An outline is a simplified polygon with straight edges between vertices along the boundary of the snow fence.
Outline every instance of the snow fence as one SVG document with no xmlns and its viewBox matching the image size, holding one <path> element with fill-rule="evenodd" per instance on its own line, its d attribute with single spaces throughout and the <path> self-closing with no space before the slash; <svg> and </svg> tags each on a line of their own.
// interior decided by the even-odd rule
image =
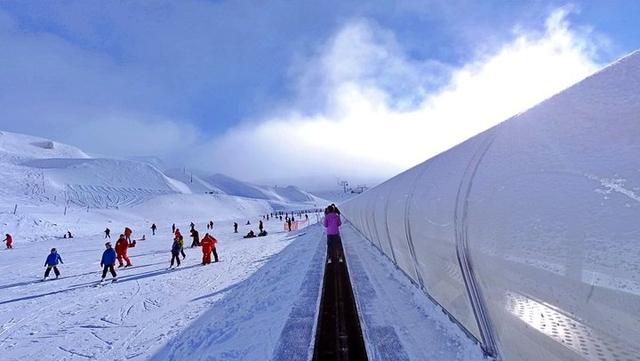
<svg viewBox="0 0 640 361">
<path fill-rule="evenodd" d="M 636 360 L 640 354 L 640 52 L 636 52 L 535 107 L 405 172 L 341 205 L 345 217 L 481 344 L 485 352 L 504 360 L 599 360 Z"/>
</svg>

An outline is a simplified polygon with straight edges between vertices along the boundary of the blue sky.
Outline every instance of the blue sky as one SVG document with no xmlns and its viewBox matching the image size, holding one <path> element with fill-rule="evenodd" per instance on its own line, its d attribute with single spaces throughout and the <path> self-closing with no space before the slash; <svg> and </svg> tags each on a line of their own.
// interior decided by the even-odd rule
<svg viewBox="0 0 640 361">
<path fill-rule="evenodd" d="M 109 155 L 155 155 L 170 162 L 262 181 L 296 180 L 316 176 L 309 169 L 307 158 L 321 166 L 326 154 L 322 147 L 307 147 L 312 156 L 292 156 L 311 144 L 331 142 L 331 134 L 318 130 L 318 138 L 287 142 L 287 148 L 269 153 L 270 144 L 280 145 L 275 129 L 280 129 L 281 136 L 291 138 L 287 129 L 313 128 L 324 122 L 340 125 L 340 111 L 359 117 L 358 108 L 343 109 L 345 85 L 353 85 L 368 100 L 381 96 L 386 109 L 374 112 L 391 118 L 421 109 L 452 87 L 461 71 L 482 67 L 524 38 L 532 46 L 552 36 L 548 21 L 554 13 L 562 12 L 561 26 L 570 36 L 567 59 L 576 54 L 589 66 L 566 82 L 579 80 L 583 75 L 639 47 L 640 31 L 633 18 L 640 13 L 639 1 L 575 1 L 570 3 L 553 1 L 327 1 L 162 1 L 146 2 L 94 1 L 2 1 L 0 9 L 0 129 L 49 137 L 76 145 L 91 152 Z M 325 168 L 332 177 L 385 178 L 493 124 L 473 125 L 437 148 L 420 150 L 414 154 L 399 153 L 384 161 L 356 153 L 330 153 L 345 162 L 343 167 Z M 358 145 L 365 150 L 385 140 L 382 132 L 370 143 Z M 345 143 L 359 133 L 348 134 L 350 128 L 337 126 L 332 132 L 346 132 Z M 239 146 L 246 148 L 230 159 L 225 155 Z M 279 166 L 289 157 L 293 158 L 286 168 Z M 259 138 L 260 147 L 252 148 L 250 143 Z M 384 172 L 368 172 L 379 165 Z M 540 93 L 530 101 L 551 95 Z"/>
</svg>

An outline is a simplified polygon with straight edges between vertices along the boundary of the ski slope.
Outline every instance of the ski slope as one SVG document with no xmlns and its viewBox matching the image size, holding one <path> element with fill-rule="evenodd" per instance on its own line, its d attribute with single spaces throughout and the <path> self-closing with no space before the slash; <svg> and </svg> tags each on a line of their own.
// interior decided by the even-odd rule
<svg viewBox="0 0 640 361">
<path fill-rule="evenodd" d="M 156 359 L 183 359 L 190 355 L 199 359 L 196 348 L 176 351 L 163 350 L 169 341 L 171 350 L 184 338 L 182 334 L 202 323 L 226 333 L 225 341 L 212 348 L 210 343 L 202 343 L 213 359 L 230 359 L 225 354 L 252 354 L 246 360 L 264 360 L 264 350 L 273 347 L 286 321 L 297 291 L 301 287 L 305 270 L 322 264 L 322 258 L 312 264 L 311 258 L 323 244 L 317 230 L 312 237 L 304 237 L 304 232 L 290 234 L 274 232 L 264 238 L 242 239 L 249 227 L 242 226 L 239 234 L 233 234 L 231 222 L 219 222 L 214 233 L 218 240 L 219 263 L 201 266 L 201 248 L 186 249 L 187 256 L 182 266 L 169 271 L 171 232 L 168 226 L 160 228 L 157 236 L 149 236 L 128 251 L 134 267 L 118 270 L 119 282 L 96 286 L 100 271 L 99 263 L 104 241 L 102 234 L 70 239 L 45 239 L 8 251 L 0 250 L 0 271 L 4 276 L 0 285 L 0 344 L 3 350 L 3 360 L 47 359 L 52 360 L 96 359 L 101 360 L 145 360 L 156 354 Z M 41 281 L 44 260 L 51 247 L 57 248 L 65 263 L 59 267 L 63 276 L 57 280 Z M 238 329 L 262 331 L 270 337 L 256 338 L 249 342 L 242 333 L 231 332 Z M 281 222 L 272 221 L 265 224 L 268 229 L 281 229 Z M 204 236 L 204 222 L 199 222 L 197 226 Z M 202 317 L 213 311 L 216 317 Z M 255 277 L 266 270 L 268 274 Z M 179 224 L 185 231 L 187 224 Z M 198 340 L 189 336 L 189 342 Z M 187 236 L 185 245 L 191 244 Z M 212 339 L 216 334 L 206 336 Z"/>
</svg>

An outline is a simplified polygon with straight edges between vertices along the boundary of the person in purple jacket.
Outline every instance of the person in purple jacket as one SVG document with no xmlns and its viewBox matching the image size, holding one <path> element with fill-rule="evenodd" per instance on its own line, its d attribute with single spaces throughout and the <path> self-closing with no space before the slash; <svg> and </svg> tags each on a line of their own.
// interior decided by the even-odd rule
<svg viewBox="0 0 640 361">
<path fill-rule="evenodd" d="M 336 261 L 343 262 L 341 239 L 339 229 L 342 223 L 340 217 L 340 213 L 337 207 L 333 204 L 325 209 L 325 215 L 323 223 L 327 234 L 327 248 L 328 258 L 327 263 L 331 263 Z"/>
</svg>

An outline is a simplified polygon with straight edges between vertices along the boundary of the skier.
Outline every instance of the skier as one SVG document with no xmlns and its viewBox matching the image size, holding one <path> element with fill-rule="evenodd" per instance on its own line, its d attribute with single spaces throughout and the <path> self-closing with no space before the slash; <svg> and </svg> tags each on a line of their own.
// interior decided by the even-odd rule
<svg viewBox="0 0 640 361">
<path fill-rule="evenodd" d="M 203 265 L 211 263 L 211 253 L 213 253 L 215 262 L 218 262 L 218 257 L 216 249 L 217 240 L 212 236 L 208 233 L 206 233 L 202 240 L 201 244 L 202 244 L 203 259 L 202 263 Z"/>
<path fill-rule="evenodd" d="M 212 220 L 209 222 L 210 228 L 212 231 L 214 227 L 214 222 Z"/>
<path fill-rule="evenodd" d="M 106 249 L 103 253 L 100 265 L 103 269 L 101 282 L 105 279 L 107 272 L 111 272 L 113 282 L 117 281 L 117 275 L 114 269 L 115 262 L 117 257 L 115 251 L 112 247 L 111 243 L 108 241 L 105 245 Z"/>
<path fill-rule="evenodd" d="M 131 237 L 132 231 L 129 227 L 125 227 L 124 232 L 124 236 L 128 242 L 131 242 Z"/>
<path fill-rule="evenodd" d="M 191 231 L 191 236 L 193 239 L 191 246 L 191 248 L 193 248 L 199 246 L 200 246 L 199 233 L 197 230 L 193 229 Z"/>
<path fill-rule="evenodd" d="M 157 227 L 154 222 L 151 226 L 152 234 L 153 235 L 155 235 L 155 230 L 156 232 Z"/>
<path fill-rule="evenodd" d="M 238 233 L 238 223 L 236 222 L 234 222 L 234 233 Z"/>
<path fill-rule="evenodd" d="M 180 254 L 182 255 L 183 259 L 183 261 L 186 257 L 186 255 L 184 251 L 184 239 L 182 235 L 179 235 L 178 240 L 180 247 Z"/>
<path fill-rule="evenodd" d="M 327 263 L 329 264 L 335 261 L 343 262 L 343 259 L 341 251 L 341 239 L 339 231 L 341 224 L 340 214 L 335 205 L 330 205 L 325 211 L 325 217 L 323 223 L 324 227 L 326 227 L 327 239 L 327 244 L 328 258 Z"/>
<path fill-rule="evenodd" d="M 13 248 L 12 243 L 13 243 L 13 239 L 11 235 L 12 234 L 5 234 L 5 238 L 6 237 L 3 241 L 4 242 L 6 242 L 6 247 L 7 249 L 11 249 Z"/>
<path fill-rule="evenodd" d="M 48 268 L 45 271 L 43 280 L 47 279 L 49 275 L 52 268 L 56 277 L 54 278 L 59 279 L 60 273 L 57 267 L 58 263 L 63 264 L 62 258 L 57 252 L 55 248 L 52 248 L 50 253 L 46 259 L 44 266 Z"/>
<path fill-rule="evenodd" d="M 182 249 L 180 242 L 178 237 L 176 236 L 172 245 L 171 252 L 172 255 L 170 267 L 168 268 L 172 268 L 174 264 L 174 259 L 177 263 L 177 267 L 181 266 L 180 265 L 180 261 L 179 256 Z"/>
<path fill-rule="evenodd" d="M 287 222 L 288 230 L 290 233 L 292 229 L 292 223 L 291 219 L 287 219 L 286 224 Z"/>
<path fill-rule="evenodd" d="M 110 238 L 110 229 L 108 228 L 106 228 L 104 232 L 105 234 L 105 239 L 108 238 Z"/>
<path fill-rule="evenodd" d="M 262 220 L 260 220 L 259 223 L 259 227 L 258 227 L 260 232 L 262 232 L 264 228 Z"/>
<path fill-rule="evenodd" d="M 175 235 L 176 228 L 175 224 L 176 223 L 172 224 L 172 233 L 174 233 Z"/>
<path fill-rule="evenodd" d="M 123 267 L 123 258 L 126 262 L 126 268 L 132 265 L 130 260 L 127 254 L 128 246 L 129 248 L 129 243 L 126 238 L 125 235 L 121 234 L 115 245 L 115 250 L 117 255 L 118 263 L 119 263 L 118 268 Z"/>
</svg>

